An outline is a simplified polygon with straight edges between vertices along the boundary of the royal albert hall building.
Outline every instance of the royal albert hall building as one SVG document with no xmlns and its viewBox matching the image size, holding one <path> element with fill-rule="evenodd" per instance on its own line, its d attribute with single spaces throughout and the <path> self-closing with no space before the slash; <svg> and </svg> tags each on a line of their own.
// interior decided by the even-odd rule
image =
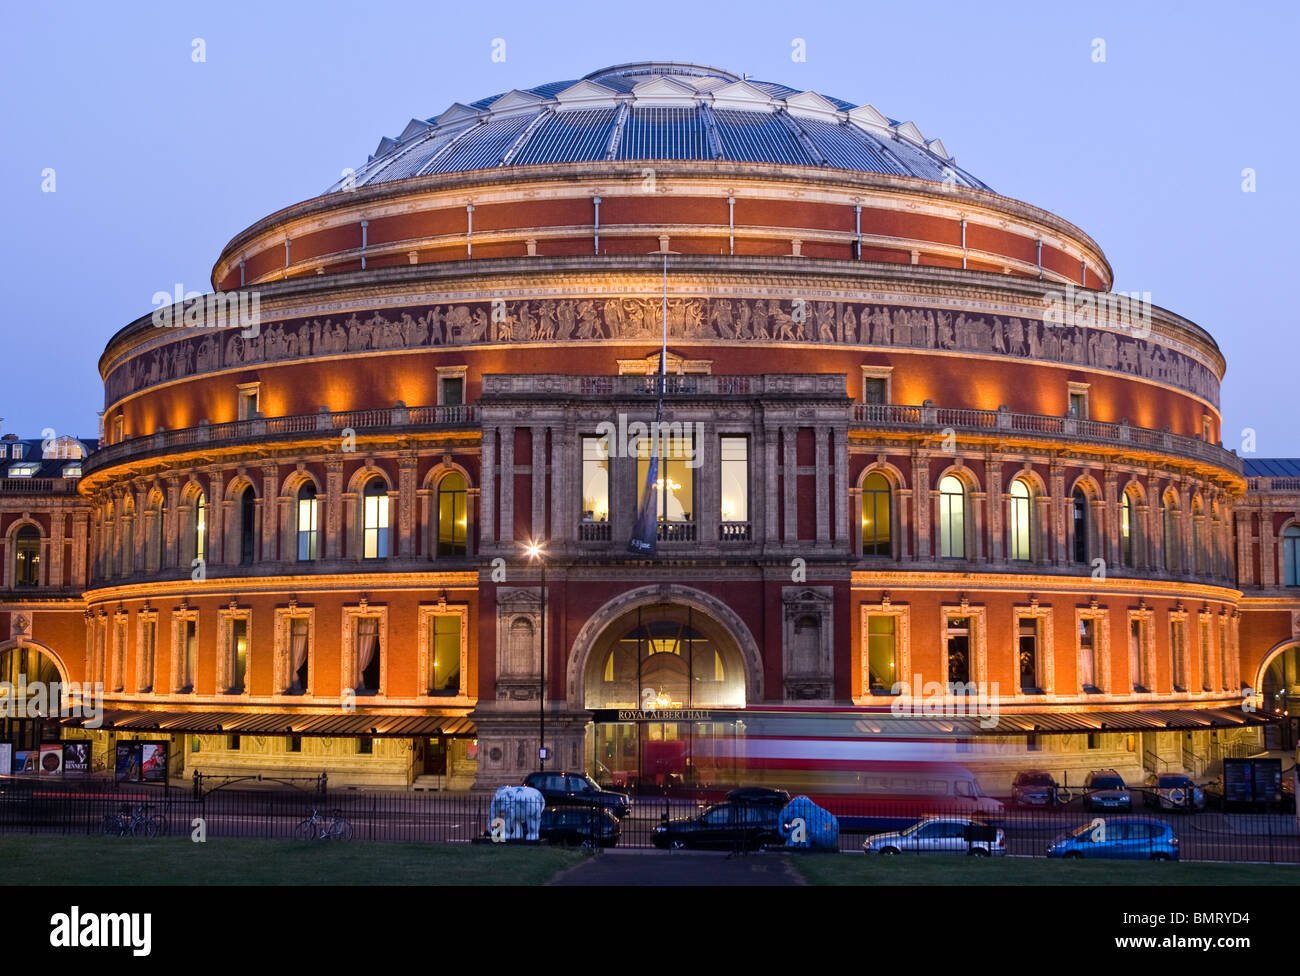
<svg viewBox="0 0 1300 976">
<path fill-rule="evenodd" d="M 588 771 L 603 781 L 664 787 L 770 782 L 803 789 L 820 777 L 850 788 L 867 761 L 924 753 L 974 763 L 987 792 L 1004 792 L 1015 768 L 1044 767 L 1077 783 L 1088 769 L 1207 771 L 1217 759 L 1287 742 L 1272 705 L 1296 693 L 1298 477 L 1253 474 L 1220 441 L 1219 389 L 1226 362 L 1209 333 L 1174 312 L 1147 306 L 1144 316 L 1052 317 L 1066 289 L 1085 308 L 1113 282 L 1102 248 L 1071 222 L 991 190 L 917 129 L 866 106 L 693 64 L 631 64 L 462 104 L 410 125 L 327 192 L 269 215 L 233 237 L 212 268 L 213 291 L 258 297 L 257 327 L 244 329 L 181 302 L 168 328 L 146 314 L 111 337 L 103 354 L 104 434 L 69 491 L 2 492 L 7 652 L 38 652 L 63 679 L 104 683 L 103 728 L 68 718 L 54 736 L 91 739 L 98 766 L 125 740 L 168 741 L 171 775 L 328 775 L 331 783 L 489 789 L 537 769 L 541 716 L 552 767 Z M 652 558 L 628 550 L 650 454 L 635 425 L 654 420 L 665 319 L 664 457 L 652 485 L 659 534 Z M 22 532 L 42 546 L 39 578 L 19 587 L 14 559 Z"/>
</svg>

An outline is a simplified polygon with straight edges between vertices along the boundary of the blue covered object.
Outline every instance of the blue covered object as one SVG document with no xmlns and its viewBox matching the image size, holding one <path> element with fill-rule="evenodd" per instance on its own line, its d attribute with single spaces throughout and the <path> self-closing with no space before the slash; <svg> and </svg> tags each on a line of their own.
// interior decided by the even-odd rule
<svg viewBox="0 0 1300 976">
<path fill-rule="evenodd" d="M 815 804 L 806 795 L 793 798 L 783 809 L 780 816 L 780 832 L 788 848 L 796 849 L 837 851 L 839 847 L 839 825 L 835 816 Z"/>
</svg>

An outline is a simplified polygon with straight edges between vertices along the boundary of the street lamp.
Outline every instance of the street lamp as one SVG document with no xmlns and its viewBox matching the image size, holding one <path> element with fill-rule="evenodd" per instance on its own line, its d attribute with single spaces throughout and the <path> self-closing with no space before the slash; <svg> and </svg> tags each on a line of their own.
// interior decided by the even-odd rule
<svg viewBox="0 0 1300 976">
<path fill-rule="evenodd" d="M 530 561 L 538 563 L 540 568 L 541 600 L 540 615 L 541 625 L 540 648 L 539 717 L 539 756 L 540 769 L 544 772 L 547 755 L 544 742 L 545 730 L 545 709 L 544 705 L 546 678 L 546 649 L 545 645 L 546 629 L 546 599 L 545 552 L 540 542 L 532 541 L 524 548 Z"/>
</svg>

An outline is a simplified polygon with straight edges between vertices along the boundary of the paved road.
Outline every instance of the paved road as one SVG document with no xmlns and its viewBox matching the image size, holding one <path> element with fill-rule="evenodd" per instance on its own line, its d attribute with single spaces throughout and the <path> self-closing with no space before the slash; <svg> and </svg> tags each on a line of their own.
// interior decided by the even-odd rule
<svg viewBox="0 0 1300 976">
<path fill-rule="evenodd" d="M 735 856 L 718 853 L 682 852 L 606 851 L 565 872 L 550 883 L 557 885 L 638 886 L 713 885 L 738 886 L 803 885 L 805 880 L 793 869 L 789 855 L 763 853 Z"/>
</svg>

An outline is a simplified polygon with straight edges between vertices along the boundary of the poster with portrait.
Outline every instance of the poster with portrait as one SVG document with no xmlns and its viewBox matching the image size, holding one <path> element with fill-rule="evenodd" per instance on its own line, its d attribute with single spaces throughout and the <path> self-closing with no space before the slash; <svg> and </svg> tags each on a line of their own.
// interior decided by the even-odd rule
<svg viewBox="0 0 1300 976">
<path fill-rule="evenodd" d="M 141 779 L 146 782 L 165 782 L 167 775 L 167 743 L 154 743 L 146 742 L 139 744 L 141 749 L 140 762 Z"/>
<path fill-rule="evenodd" d="M 90 742 L 65 742 L 63 746 L 63 768 L 65 776 L 74 776 L 85 775 L 89 772 L 90 754 Z"/>
<path fill-rule="evenodd" d="M 63 774 L 63 749 L 61 743 L 45 744 L 40 746 L 39 767 L 39 776 L 59 777 Z"/>
<path fill-rule="evenodd" d="M 14 752 L 14 775 L 35 775 L 39 765 L 39 752 L 35 750 L 20 750 Z"/>
<path fill-rule="evenodd" d="M 140 782 L 140 750 L 137 742 L 117 743 L 115 758 L 115 779 L 119 782 Z"/>
</svg>

